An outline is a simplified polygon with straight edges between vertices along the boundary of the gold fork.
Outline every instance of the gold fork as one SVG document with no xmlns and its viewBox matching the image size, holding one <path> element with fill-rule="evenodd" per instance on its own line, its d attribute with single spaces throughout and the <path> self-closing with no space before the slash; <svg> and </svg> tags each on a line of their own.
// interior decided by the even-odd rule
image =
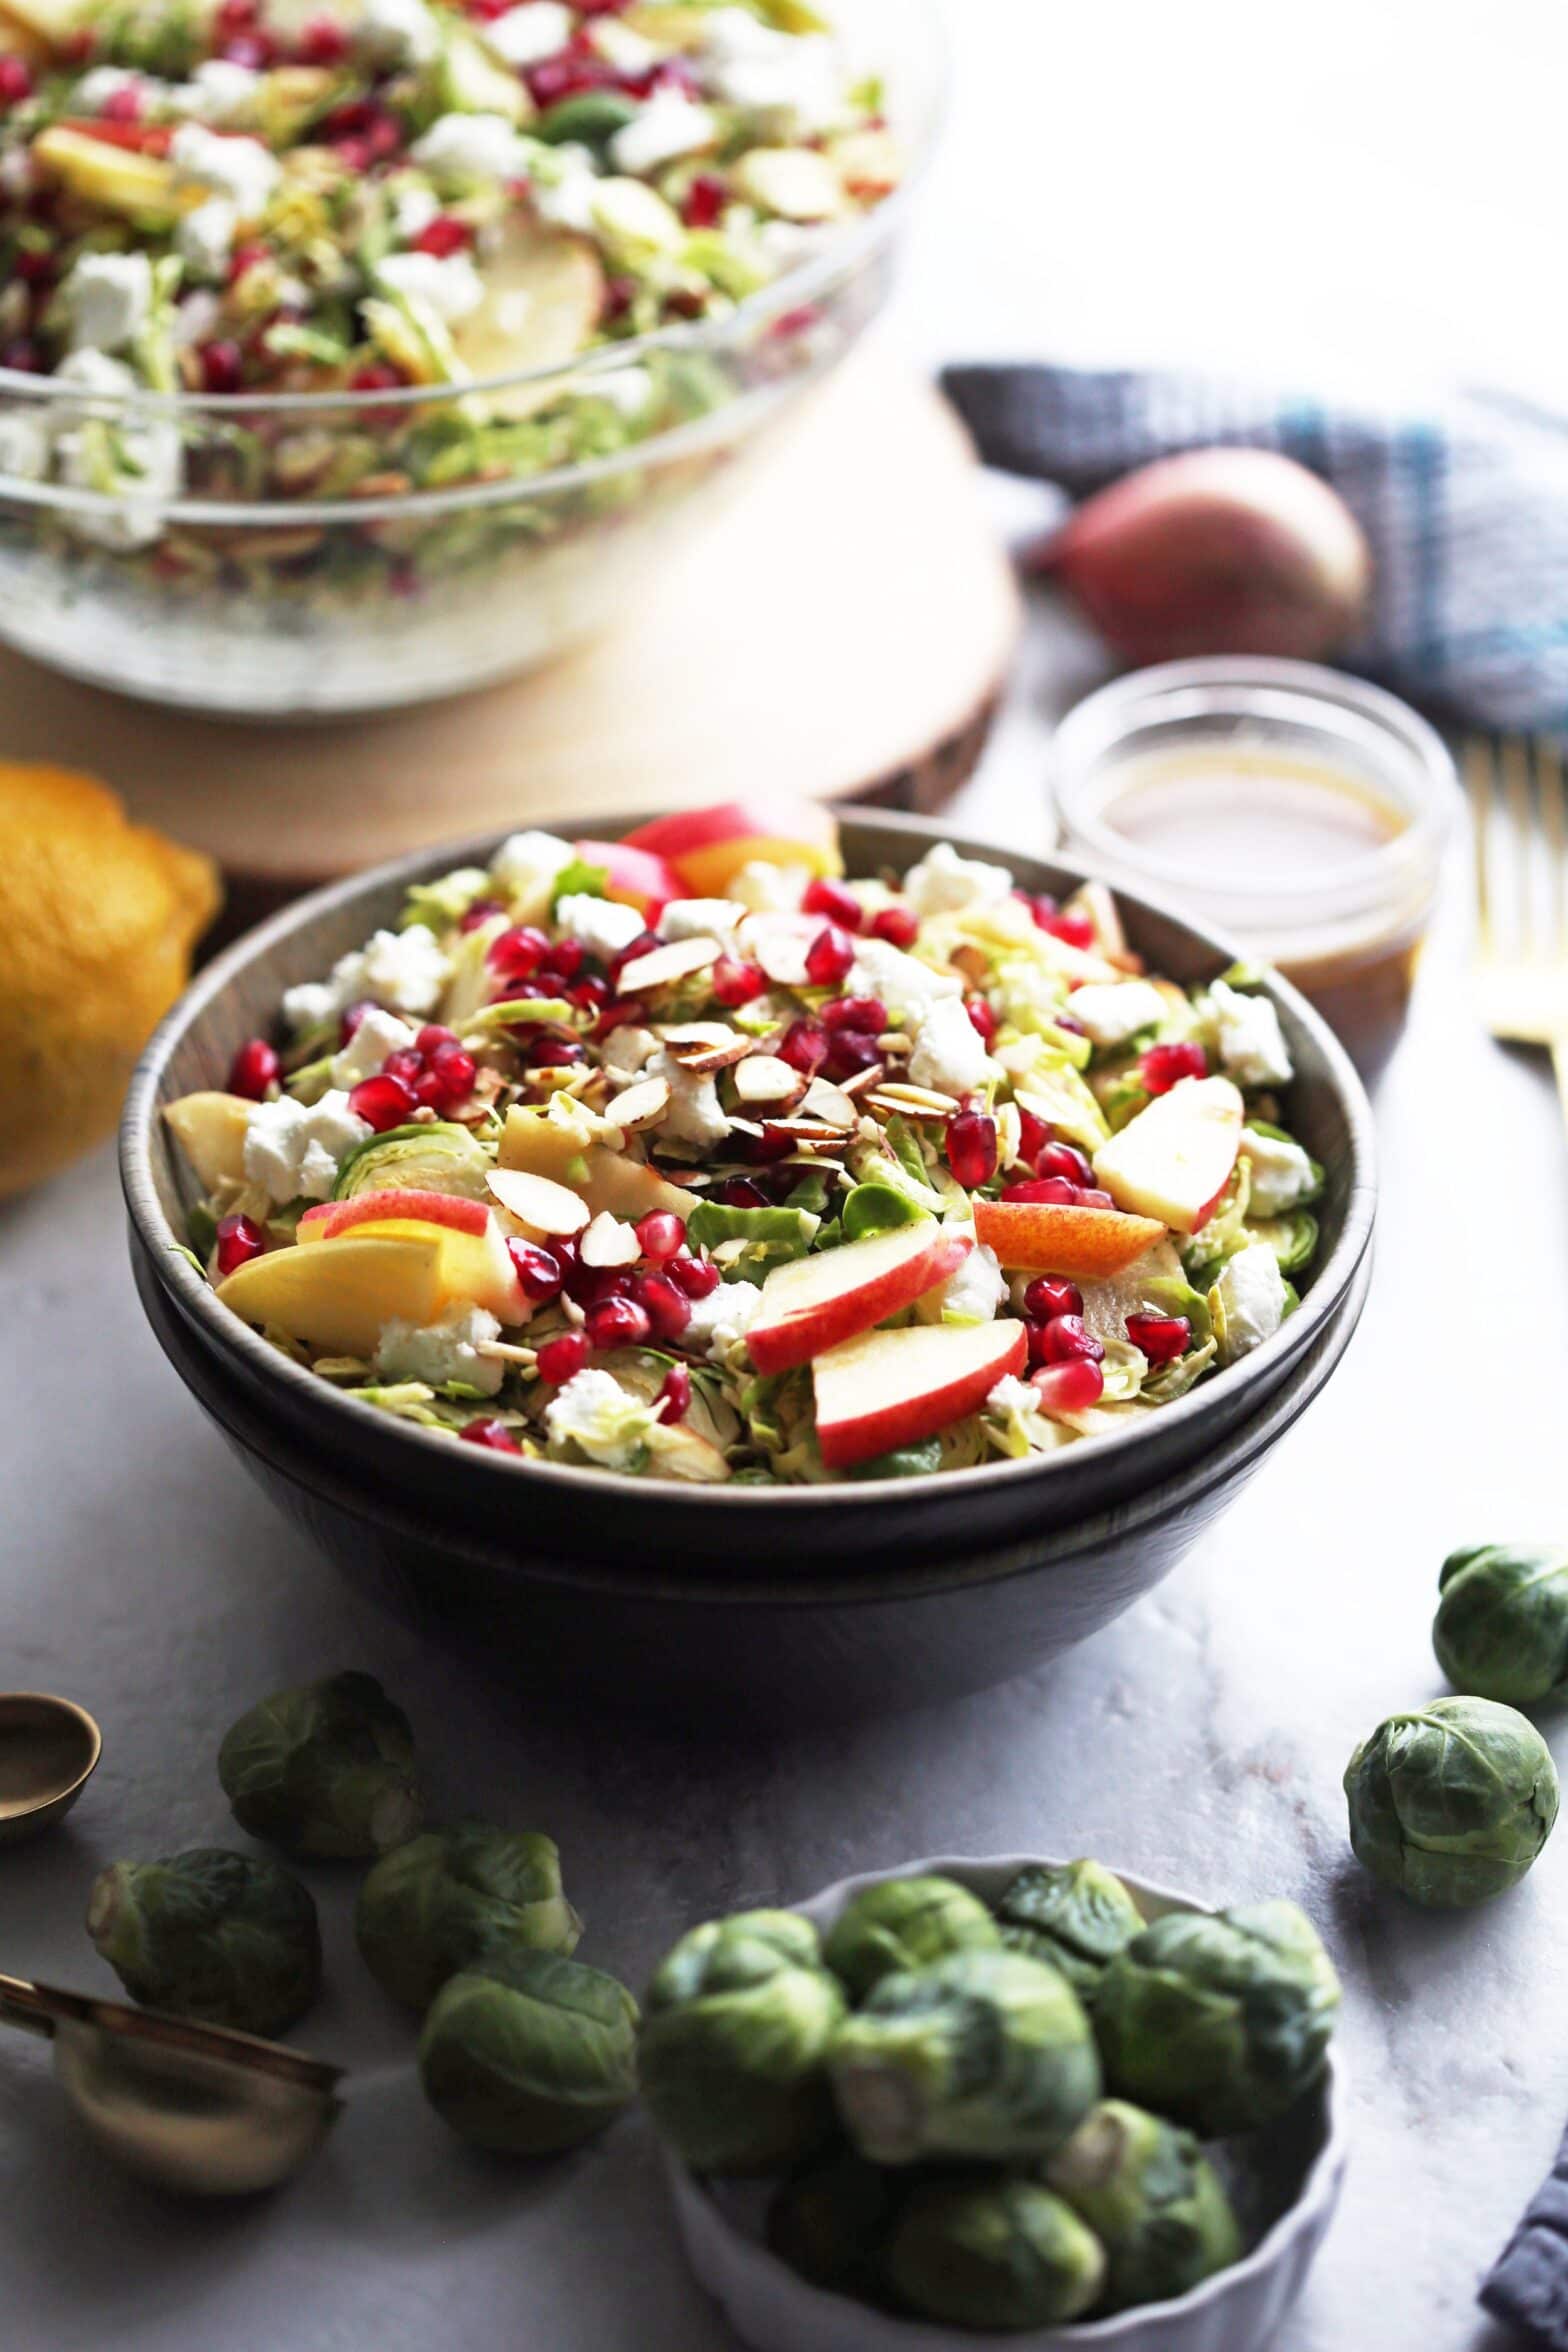
<svg viewBox="0 0 1568 2352">
<path fill-rule="evenodd" d="M 1499 1040 L 1547 1047 L 1551 1054 L 1565 1112 L 1568 1116 L 1568 813 L 1562 753 L 1551 743 L 1508 735 L 1497 742 L 1475 736 L 1466 744 L 1465 769 L 1473 812 L 1477 889 L 1476 973 L 1485 1023 Z"/>
</svg>

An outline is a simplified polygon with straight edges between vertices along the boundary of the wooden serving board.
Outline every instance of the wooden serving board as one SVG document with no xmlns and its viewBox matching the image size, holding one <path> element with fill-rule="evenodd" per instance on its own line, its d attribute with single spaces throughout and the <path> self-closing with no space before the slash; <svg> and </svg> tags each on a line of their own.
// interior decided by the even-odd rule
<svg viewBox="0 0 1568 2352">
<path fill-rule="evenodd" d="M 1010 571 L 982 510 L 971 452 L 936 394 L 878 355 L 857 360 L 754 465 L 750 485 L 673 559 L 640 608 L 594 643 L 533 674 L 461 698 L 370 718 L 274 727 L 205 719 L 101 693 L 0 650 L 0 754 L 87 768 L 122 792 L 138 817 L 215 854 L 230 876 L 233 914 L 248 916 L 308 886 L 442 838 L 551 819 L 589 826 L 597 811 L 698 803 L 743 789 L 936 805 L 973 768 L 1014 646 L 1020 613 Z"/>
</svg>

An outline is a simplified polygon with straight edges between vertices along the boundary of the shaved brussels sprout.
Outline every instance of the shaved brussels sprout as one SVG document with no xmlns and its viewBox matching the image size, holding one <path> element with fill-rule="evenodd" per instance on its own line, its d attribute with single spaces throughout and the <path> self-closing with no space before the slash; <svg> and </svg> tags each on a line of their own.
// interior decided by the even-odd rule
<svg viewBox="0 0 1568 2352">
<path fill-rule="evenodd" d="M 1550 1835 L 1559 1809 L 1559 1783 L 1552 1757 L 1536 1728 L 1514 1709 L 1482 1698 L 1457 1697 L 1389 1717 L 1354 1752 L 1345 1775 L 1351 1842 L 1357 1857 L 1373 1876 L 1427 1907 L 1470 1907 L 1504 1892 L 1525 1876 Z"/>
<path fill-rule="evenodd" d="M 119 1862 L 102 1871 L 91 1889 L 86 1922 L 91 1940 L 137 2002 L 196 2020 L 261 2036 L 278 2035 L 296 2022 L 316 1998 L 321 1982 L 321 1950 L 316 1905 L 308 1891 L 294 1875 L 272 1859 L 216 1849 L 195 1849 L 148 1863 Z"/>
<path fill-rule="evenodd" d="M 803 2166 L 780 2186 L 769 2207 L 766 2228 L 768 2246 L 799 2275 L 818 2286 L 875 2301 L 881 2292 L 880 2257 L 902 2193 L 901 2181 L 872 2165 L 852 2149 L 839 2147 Z"/>
<path fill-rule="evenodd" d="M 1106 1964 L 1145 1925 L 1142 1915 L 1119 1879 L 1101 1865 L 1085 1858 L 1062 1866 L 1039 1865 L 1026 1868 L 1008 1886 L 996 1907 L 1004 1944 L 1058 1967 L 1086 2003 L 1092 2003 Z"/>
<path fill-rule="evenodd" d="M 1092 2234 L 1064 2200 L 1034 2181 L 1007 2177 L 946 2180 L 917 2188 L 906 2202 L 888 2248 L 885 2271 L 902 2302 L 921 2316 L 968 2328 L 1008 2331 L 1046 2328 L 1071 2320 L 1094 2305 L 1105 2279 L 1105 2256 Z"/>
<path fill-rule="evenodd" d="M 448 1979 L 432 2003 L 421 2034 L 417 2061 L 425 2094 L 447 2125 L 474 2145 L 509 2154 L 540 2156 L 573 2148 L 604 2132 L 635 2098 L 637 2005 L 628 1990 L 612 1977 L 557 1954 L 526 1950 L 499 1955 Z"/>
<path fill-rule="evenodd" d="M 834 2032 L 844 2016 L 844 1993 L 824 1964 L 816 1927 L 794 1913 L 762 1910 L 700 1925 L 682 1938 L 662 1962 L 647 1991 L 639 2051 L 641 2091 L 660 2132 L 695 2171 L 747 2175 L 774 2170 L 803 2158 L 827 2141 L 833 2115 L 824 2062 Z"/>
<path fill-rule="evenodd" d="M 423 1816 L 423 1801 L 414 1779 L 412 1734 L 406 1718 L 368 1673 L 346 1672 L 266 1699 L 232 1725 L 219 1750 L 218 1775 L 238 1823 L 253 1835 L 304 1856 L 351 1858 L 377 1855 L 415 1836 Z"/>
<path fill-rule="evenodd" d="M 355 1932 L 362 1956 L 384 1990 L 394 1999 L 423 2012 L 449 1977 L 510 1952 L 533 1950 L 569 1955 L 579 1940 L 583 1925 L 563 1893 L 558 1847 L 541 1833 L 506 1831 L 480 1821 L 466 1821 L 446 1829 L 429 1831 L 387 1854 L 366 1876 L 356 1905 Z"/>
<path fill-rule="evenodd" d="M 1179 2296 L 1240 2258 L 1243 2240 L 1224 2187 L 1191 2134 L 1122 2101 L 1108 2101 L 1097 2107 L 1045 2167 L 1045 2178 L 1089 2226 L 1105 2251 L 1108 2267 L 1102 2309 L 1111 2311 Z"/>
<path fill-rule="evenodd" d="M 994 1919 L 980 1899 L 952 1880 L 935 1877 L 890 1880 L 862 1889 L 846 1906 L 825 1940 L 825 1959 L 858 2002 L 886 1975 L 915 1968 L 965 1948 L 996 1948 L 1001 1940 Z"/>
<path fill-rule="evenodd" d="M 1275 1253 L 1282 1274 L 1288 1276 L 1303 1272 L 1310 1264 L 1318 1247 L 1319 1227 L 1317 1219 L 1304 1209 L 1265 1219 L 1254 1220 L 1249 1227 L 1254 1241 L 1267 1243 Z"/>
<path fill-rule="evenodd" d="M 884 1977 L 835 2037 L 828 2062 L 840 2116 L 860 2151 L 875 2162 L 898 2165 L 943 2156 L 1019 2161 L 1047 2154 L 1067 2138 L 1100 2095 L 1100 2069 L 1087 2017 L 1075 1993 L 1056 1969 L 1006 1950 L 964 1950 L 916 1971 Z"/>
<path fill-rule="evenodd" d="M 1171 1912 L 1150 1924 L 1110 1961 L 1102 1978 L 1094 2015 L 1107 2078 L 1112 2090 L 1209 2136 L 1249 2129 L 1285 2113 L 1320 2074 L 1340 1997 L 1337 1976 L 1311 1924 L 1293 1903 L 1274 1901 L 1209 1915 Z"/>
<path fill-rule="evenodd" d="M 1448 1555 L 1439 1576 L 1441 1598 L 1433 1630 L 1434 1647 L 1440 1667 L 1457 1690 L 1495 1701 L 1525 1705 L 1568 1691 L 1568 1551 L 1554 1547 L 1502 1544 L 1462 1548 Z"/>
<path fill-rule="evenodd" d="M 427 1190 L 483 1200 L 487 1197 L 487 1180 L 493 1161 L 466 1127 L 453 1123 L 434 1122 L 426 1125 L 406 1125 L 373 1135 L 345 1158 L 336 1180 L 332 1197 L 340 1201 L 383 1190 Z"/>
</svg>

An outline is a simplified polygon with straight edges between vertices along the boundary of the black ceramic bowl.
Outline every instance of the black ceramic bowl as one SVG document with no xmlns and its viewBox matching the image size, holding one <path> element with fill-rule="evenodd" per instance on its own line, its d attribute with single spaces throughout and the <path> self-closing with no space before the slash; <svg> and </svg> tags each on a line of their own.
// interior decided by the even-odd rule
<svg viewBox="0 0 1568 2352">
<path fill-rule="evenodd" d="M 272 1022 L 284 988 L 319 974 L 398 911 L 408 884 L 489 857 L 494 840 L 425 852 L 305 899 L 246 936 L 204 971 L 149 1044 L 128 1095 L 120 1147 L 136 1279 L 154 1329 L 171 1361 L 262 1483 L 351 1576 L 444 1628 L 474 1631 L 488 1650 L 587 1677 L 601 1694 L 674 1708 L 725 1703 L 750 1716 L 775 1692 L 830 1712 L 902 1705 L 994 1682 L 1086 1637 L 1164 1575 L 1328 1377 L 1360 1316 L 1375 1204 L 1370 1108 L 1345 1054 L 1316 1015 L 1284 981 L 1270 982 L 1296 1060 L 1291 1125 L 1328 1171 L 1319 1260 L 1297 1315 L 1255 1354 L 1132 1429 L 1031 1464 L 999 1464 L 916 1481 L 776 1489 L 685 1488 L 552 1464 L 511 1462 L 377 1413 L 286 1360 L 218 1304 L 179 1246 L 193 1189 L 159 1115 L 166 1102 L 219 1083 L 238 1042 Z M 1155 968 L 1187 984 L 1213 977 L 1235 959 L 1232 948 L 1145 901 L 1118 894 L 1130 938 Z M 842 823 L 849 870 L 908 866 L 946 827 L 858 811 Z M 1057 862 L 1011 860 L 1030 888 L 1066 892 L 1081 877 Z"/>
</svg>

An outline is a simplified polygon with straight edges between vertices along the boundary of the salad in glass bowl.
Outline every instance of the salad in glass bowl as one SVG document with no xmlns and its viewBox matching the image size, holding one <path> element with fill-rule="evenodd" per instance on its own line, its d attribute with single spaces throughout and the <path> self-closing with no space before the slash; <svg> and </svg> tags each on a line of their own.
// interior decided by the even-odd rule
<svg viewBox="0 0 1568 2352">
<path fill-rule="evenodd" d="M 886 75 L 855 55 L 876 48 L 883 0 L 847 0 L 843 35 L 799 0 L 6 0 L 0 6 L 0 632 L 45 660 L 166 699 L 265 715 L 378 706 L 464 686 L 538 659 L 600 622 L 727 458 L 848 347 L 881 300 L 895 200 L 925 137 L 919 103 L 902 128 Z M 886 53 L 907 63 L 924 20 L 917 7 Z"/>
<path fill-rule="evenodd" d="M 844 876 L 835 821 L 823 808 L 731 805 L 661 817 L 614 842 L 517 833 L 489 859 L 410 890 L 400 921 L 283 996 L 275 1032 L 243 1043 L 222 1089 L 183 1096 L 164 1113 L 201 1190 L 188 1238 L 220 1301 L 294 1360 L 368 1406 L 510 1457 L 596 1465 L 622 1475 L 751 1485 L 919 1475 L 1040 1455 L 1126 1427 L 1273 1337 L 1314 1261 L 1322 1171 L 1281 1122 L 1292 1063 L 1274 1004 L 1242 967 L 1191 992 L 1145 969 L 1126 944 L 1111 894 L 1092 882 L 1063 904 L 1021 893 L 1006 866 L 937 844 L 906 872 Z"/>
</svg>

